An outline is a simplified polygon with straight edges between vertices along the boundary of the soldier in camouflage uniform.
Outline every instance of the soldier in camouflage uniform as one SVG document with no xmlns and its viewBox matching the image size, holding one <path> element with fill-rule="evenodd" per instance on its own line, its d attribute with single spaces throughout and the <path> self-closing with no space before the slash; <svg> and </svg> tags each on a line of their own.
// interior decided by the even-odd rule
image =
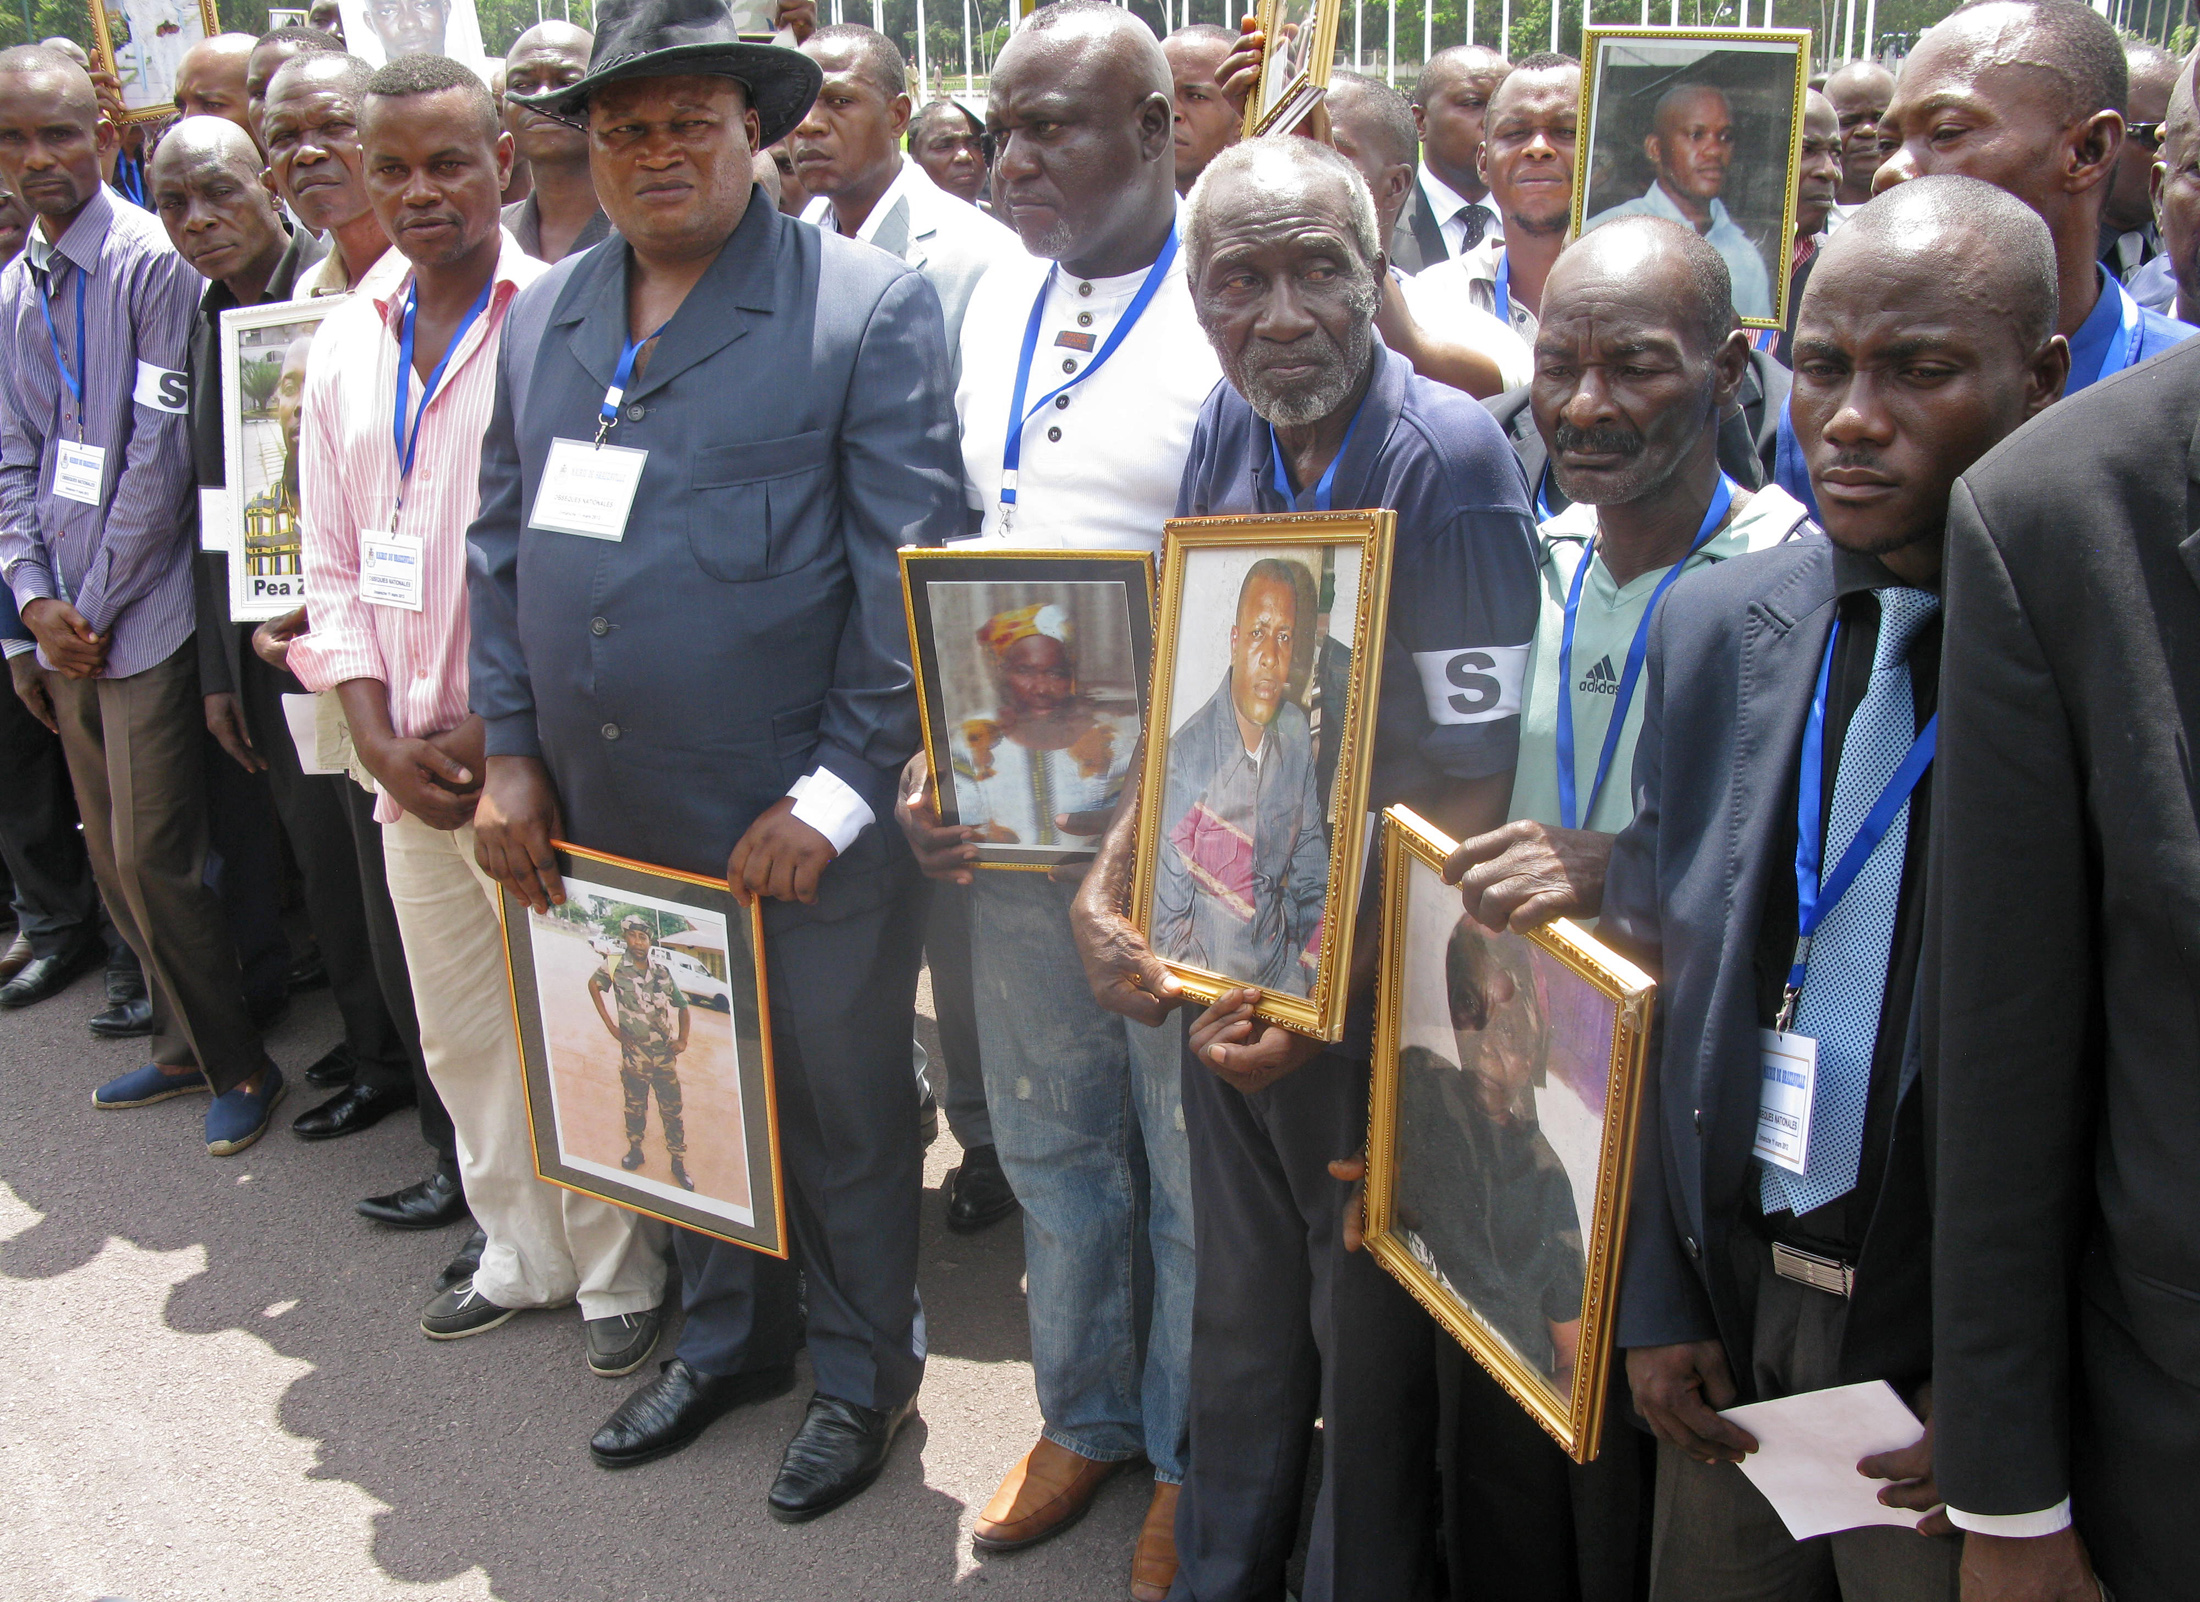
<svg viewBox="0 0 2200 1602">
<path fill-rule="evenodd" d="M 651 1089 L 655 1091 L 674 1182 L 691 1191 L 695 1188 L 684 1168 L 685 1146 L 681 1088 L 676 1060 L 689 1044 L 689 1002 L 669 973 L 649 961 L 654 932 L 645 918 L 629 915 L 620 926 L 626 952 L 608 958 L 588 982 L 592 1000 L 607 1030 L 622 1044 L 621 1076 L 626 1127 L 630 1148 L 621 1165 L 631 1173 L 643 1163 L 642 1143 Z M 618 1009 L 616 1022 L 604 1005 L 607 990 Z"/>
</svg>

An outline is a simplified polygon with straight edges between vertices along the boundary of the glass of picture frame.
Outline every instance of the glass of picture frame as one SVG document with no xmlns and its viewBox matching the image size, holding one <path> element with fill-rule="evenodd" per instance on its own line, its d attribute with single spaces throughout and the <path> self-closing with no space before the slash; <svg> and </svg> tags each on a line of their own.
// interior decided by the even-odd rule
<svg viewBox="0 0 2200 1602">
<path fill-rule="evenodd" d="M 231 620 L 258 621 L 284 616 L 305 603 L 299 487 L 300 440 L 307 361 L 319 328 L 335 301 L 282 302 L 223 311 L 218 329 L 226 487 L 220 492 L 201 492 L 202 525 L 202 546 L 227 555 Z"/>
<path fill-rule="evenodd" d="M 198 43 L 223 32 L 213 0 L 90 0 L 89 13 L 94 39 L 93 63 L 115 73 L 129 122 L 157 121 L 175 114 L 175 76 L 183 55 Z"/>
<path fill-rule="evenodd" d="M 1456 845 L 1404 806 L 1383 814 L 1382 919 L 1365 1193 L 1366 1247 L 1577 1463 L 1593 1460 L 1600 1444 L 1655 987 L 1646 975 L 1566 919 L 1524 933 L 1493 933 L 1463 911 L 1460 894 L 1441 874 Z"/>
<path fill-rule="evenodd" d="M 1264 40 L 1261 73 L 1247 101 L 1243 125 L 1244 137 L 1290 133 L 1325 98 L 1343 0 L 1263 0 L 1259 13 Z"/>
</svg>

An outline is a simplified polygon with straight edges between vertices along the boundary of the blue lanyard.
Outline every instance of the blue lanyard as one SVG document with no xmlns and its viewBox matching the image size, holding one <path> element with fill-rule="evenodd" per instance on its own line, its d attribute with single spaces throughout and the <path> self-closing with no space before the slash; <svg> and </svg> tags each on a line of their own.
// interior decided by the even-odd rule
<svg viewBox="0 0 2200 1602">
<path fill-rule="evenodd" d="M 57 330 L 51 315 L 48 295 L 37 296 L 48 331 L 55 363 L 76 404 L 79 443 L 84 440 L 84 382 L 82 374 L 71 369 L 63 354 Z M 77 353 L 80 364 L 85 362 L 86 342 L 86 293 L 87 275 L 83 268 L 72 263 L 75 271 Z"/>
<path fill-rule="evenodd" d="M 1824 729 L 1831 670 L 1839 626 L 1837 619 L 1829 635 L 1803 740 L 1798 803 L 1798 837 L 1796 861 L 1798 939 L 1776 1028 L 1789 1030 L 1804 982 L 1814 933 L 1844 895 L 1889 829 L 1934 759 L 1937 742 L 1937 713 L 1927 722 L 1831 872 L 1821 881 Z"/>
<path fill-rule="evenodd" d="M 1032 417 L 1057 398 L 1095 374 L 1117 350 L 1157 294 L 1178 251 L 1178 235 L 1173 221 L 1166 241 L 1130 303 L 1091 362 L 1068 381 L 1025 408 L 1029 377 L 1055 269 L 1050 266 L 1030 313 L 1021 348 L 1004 445 L 1000 500 L 1003 532 L 1016 504 L 1022 436 Z"/>
<path fill-rule="evenodd" d="M 1356 408 L 1338 448 L 1314 489 L 1312 511 L 1326 512 L 1332 509 L 1332 489 L 1338 468 L 1348 449 L 1372 387 L 1372 381 Z M 1270 431 L 1274 492 L 1294 510 L 1307 510 L 1301 495 L 1292 490 L 1280 447 L 1271 424 Z"/>
<path fill-rule="evenodd" d="M 1511 328 L 1509 284 L 1510 272 L 1509 252 L 1502 248 L 1499 252 L 1499 261 L 1494 286 L 1494 313 L 1497 319 Z"/>
<path fill-rule="evenodd" d="M 669 323 L 669 319 L 654 331 L 624 344 L 616 365 L 613 379 L 601 405 L 599 426 L 594 442 L 599 448 L 618 420 L 618 411 L 626 389 L 630 382 L 640 349 L 658 336 Z"/>
<path fill-rule="evenodd" d="M 1547 521 L 1556 514 L 1550 506 L 1547 492 L 1550 480 L 1550 471 L 1547 463 L 1538 479 L 1535 494 L 1535 509 L 1538 522 Z"/>
<path fill-rule="evenodd" d="M 1586 808 L 1578 807 L 1573 712 L 1572 650 L 1584 580 L 1597 552 L 1593 541 L 1584 551 L 1572 580 L 1565 606 L 1560 657 L 1556 739 L 1562 827 L 1579 828 L 1586 813 L 1592 813 L 1611 768 L 1645 657 L 1650 628 L 1660 601 L 1694 555 L 1703 548 L 1726 517 L 1735 487 L 1731 479 L 1722 472 L 1700 529 L 1687 554 L 1669 568 L 1652 593 L 1630 644 Z"/>
<path fill-rule="evenodd" d="M 399 509 L 412 469 L 420 429 L 428 406 L 470 328 L 486 308 L 496 283 L 493 275 L 454 332 L 444 354 L 425 382 L 418 410 L 413 415 L 409 432 L 407 426 L 407 398 L 412 370 L 417 304 L 417 283 L 408 292 L 402 323 L 399 365 L 397 375 L 393 431 L 400 469 Z"/>
</svg>

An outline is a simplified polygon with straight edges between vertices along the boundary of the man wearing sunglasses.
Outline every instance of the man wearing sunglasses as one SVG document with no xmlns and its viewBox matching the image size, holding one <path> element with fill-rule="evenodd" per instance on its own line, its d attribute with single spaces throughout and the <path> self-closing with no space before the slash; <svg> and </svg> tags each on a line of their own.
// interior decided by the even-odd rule
<svg viewBox="0 0 2200 1602">
<path fill-rule="evenodd" d="M 2123 104 L 2125 139 L 2103 209 L 2099 256 L 2105 271 L 2130 287 L 2140 267 L 2161 253 L 2162 246 L 2149 192 L 2151 171 L 2161 146 L 2164 121 L 2177 75 L 2177 60 L 2144 41 L 2127 40 L 2123 47 L 2130 81 Z"/>
</svg>

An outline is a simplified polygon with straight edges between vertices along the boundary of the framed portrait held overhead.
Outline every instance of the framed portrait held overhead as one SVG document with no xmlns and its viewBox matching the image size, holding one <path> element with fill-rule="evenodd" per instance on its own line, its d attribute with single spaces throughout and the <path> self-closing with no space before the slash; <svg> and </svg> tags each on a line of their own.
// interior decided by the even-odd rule
<svg viewBox="0 0 2200 1602">
<path fill-rule="evenodd" d="M 552 842 L 567 901 L 539 915 L 505 890 L 500 907 L 537 1175 L 546 1181 L 780 1258 L 788 1254 L 759 905 L 743 905 L 722 881 L 666 870 Z"/>
<path fill-rule="evenodd" d="M 978 867 L 1037 870 L 1090 858 L 1132 772 L 1152 670 L 1154 566 L 1150 556 L 1136 551 L 1017 550 L 964 546 L 901 551 L 905 607 L 934 799 L 942 824 L 980 828 Z"/>
<path fill-rule="evenodd" d="M 1259 15 L 1264 37 L 1262 68 L 1252 93 L 1248 97 L 1243 123 L 1244 137 L 1290 133 L 1325 98 L 1342 8 L 1342 0 L 1262 0 Z"/>
<path fill-rule="evenodd" d="M 1493 933 L 1463 912 L 1459 889 L 1443 882 L 1442 865 L 1457 846 L 1404 806 L 1383 815 L 1382 920 L 1365 1195 L 1366 1246 L 1578 1463 L 1593 1460 L 1600 1447 L 1632 1170 L 1655 987 L 1646 975 L 1565 919 L 1523 934 Z"/>
<path fill-rule="evenodd" d="M 214 0 L 92 0 L 89 9 L 94 38 L 94 67 L 105 63 L 119 80 L 123 102 L 131 122 L 163 119 L 174 114 L 175 76 L 182 57 L 197 43 L 222 33 Z"/>
<path fill-rule="evenodd" d="M 281 617 L 305 603 L 299 511 L 299 440 L 307 362 L 320 324 L 337 301 L 284 302 L 224 311 L 219 325 L 226 491 L 202 497 L 202 508 L 219 508 L 224 528 L 202 530 L 203 546 L 228 552 L 231 618 L 239 622 Z"/>
<path fill-rule="evenodd" d="M 457 60 L 487 79 L 495 63 L 487 58 L 475 0 L 340 0 L 339 9 L 348 51 L 376 67 L 407 55 L 441 55 Z"/>
<path fill-rule="evenodd" d="M 1328 1042 L 1342 1038 L 1346 1006 L 1346 975 L 1371 821 L 1367 814 L 1373 717 L 1379 690 L 1395 513 L 1383 511 L 1173 519 L 1167 523 L 1131 910 L 1133 924 L 1190 994 L 1205 1002 L 1236 986 L 1260 988 L 1259 1016 Z"/>
<path fill-rule="evenodd" d="M 1807 30 L 1587 28 L 1572 221 L 1576 235 L 1622 217 L 1648 214 L 1691 226 L 1717 250 L 1729 269 L 1734 308 L 1746 327 L 1781 328 L 1785 322 L 1810 35 Z"/>
</svg>

